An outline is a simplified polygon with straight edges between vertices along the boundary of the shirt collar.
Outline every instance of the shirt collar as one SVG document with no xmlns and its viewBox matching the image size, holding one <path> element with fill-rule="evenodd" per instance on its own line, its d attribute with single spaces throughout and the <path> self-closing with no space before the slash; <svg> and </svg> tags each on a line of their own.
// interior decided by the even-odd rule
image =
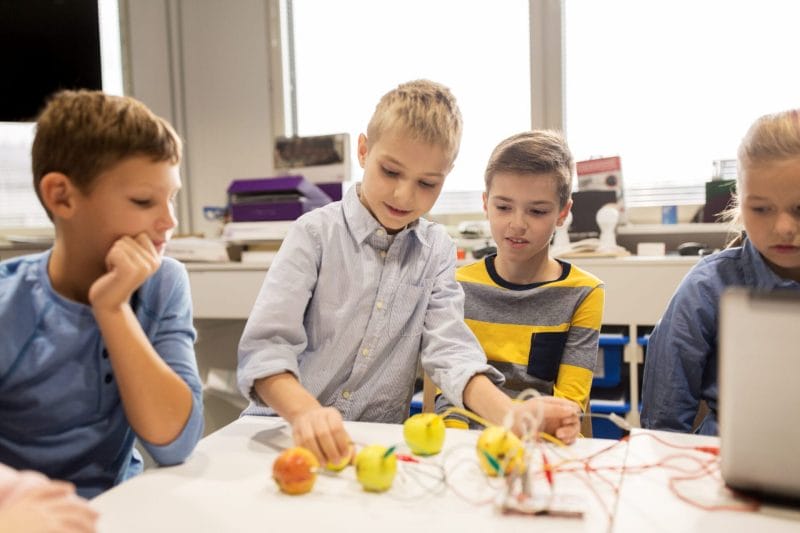
<svg viewBox="0 0 800 533">
<path fill-rule="evenodd" d="M 743 254 L 753 271 L 748 274 L 754 276 L 750 283 L 760 290 L 787 289 L 785 288 L 795 289 L 800 288 L 800 283 L 793 280 L 786 279 L 781 277 L 771 269 L 762 256 L 749 239 L 745 238 L 743 245 Z"/>
<path fill-rule="evenodd" d="M 385 240 L 387 249 L 391 241 L 385 230 L 364 205 L 360 201 L 358 193 L 361 184 L 357 183 L 347 191 L 342 201 L 344 216 L 351 233 L 358 243 L 362 243 L 372 236 L 370 242 L 378 247 L 383 248 L 380 244 Z M 421 224 L 424 220 L 417 219 L 411 223 L 403 230 L 394 236 L 395 240 L 407 238 L 412 233 L 424 247 L 429 245 L 424 235 L 425 224 Z M 376 237 L 378 242 L 374 242 Z"/>
<path fill-rule="evenodd" d="M 93 315 L 92 309 L 90 305 L 69 299 L 56 291 L 52 285 L 48 269 L 49 262 L 52 254 L 53 249 L 52 247 L 39 255 L 37 269 L 31 269 L 28 275 L 28 281 L 38 281 L 47 300 L 47 305 L 54 302 L 62 308 L 70 312 L 78 315 L 89 316 Z"/>
</svg>

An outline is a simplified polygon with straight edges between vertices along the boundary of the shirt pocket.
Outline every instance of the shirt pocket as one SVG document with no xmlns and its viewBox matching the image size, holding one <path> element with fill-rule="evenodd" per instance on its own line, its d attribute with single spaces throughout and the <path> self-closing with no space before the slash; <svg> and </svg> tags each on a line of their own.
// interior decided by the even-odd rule
<svg viewBox="0 0 800 533">
<path fill-rule="evenodd" d="M 533 334 L 531 340 L 531 346 L 528 363 L 528 374 L 537 378 L 554 383 L 556 379 L 567 339 L 567 332 L 539 332 Z"/>
<path fill-rule="evenodd" d="M 393 329 L 397 328 L 401 337 L 411 337 L 421 335 L 424 325 L 434 280 L 422 280 L 417 284 L 411 284 L 401 283 L 397 286 L 390 316 Z"/>
</svg>

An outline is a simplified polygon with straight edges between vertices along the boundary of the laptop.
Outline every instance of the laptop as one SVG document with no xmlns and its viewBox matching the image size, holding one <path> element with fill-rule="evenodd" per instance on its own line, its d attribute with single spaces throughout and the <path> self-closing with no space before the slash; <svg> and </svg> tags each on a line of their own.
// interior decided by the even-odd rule
<svg viewBox="0 0 800 533">
<path fill-rule="evenodd" d="M 727 290 L 721 298 L 719 332 L 719 427 L 721 443 L 721 472 L 726 483 L 733 489 L 800 502 L 800 291 L 782 291 L 763 293 L 741 288 Z"/>
</svg>

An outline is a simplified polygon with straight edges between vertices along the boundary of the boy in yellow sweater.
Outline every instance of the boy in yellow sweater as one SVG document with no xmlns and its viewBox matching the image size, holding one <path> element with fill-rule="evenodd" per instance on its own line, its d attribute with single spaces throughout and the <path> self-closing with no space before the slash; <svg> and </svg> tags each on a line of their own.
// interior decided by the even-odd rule
<svg viewBox="0 0 800 533">
<path fill-rule="evenodd" d="M 550 257 L 549 246 L 556 227 L 563 224 L 571 207 L 572 157 L 563 136 L 553 131 L 532 131 L 515 135 L 501 142 L 492 153 L 485 174 L 486 190 L 483 194 L 483 204 L 498 251 L 478 262 L 458 268 L 456 276 L 465 291 L 465 320 L 482 345 L 490 364 L 504 374 L 506 380 L 501 389 L 513 397 L 524 389 L 533 388 L 541 393 L 571 400 L 584 411 L 587 407 L 597 354 L 604 299 L 603 283 L 590 274 L 566 262 Z M 447 424 L 453 427 L 466 427 L 467 421 L 457 415 L 450 415 Z M 449 408 L 449 402 L 441 395 L 437 401 L 437 413 Z"/>
</svg>

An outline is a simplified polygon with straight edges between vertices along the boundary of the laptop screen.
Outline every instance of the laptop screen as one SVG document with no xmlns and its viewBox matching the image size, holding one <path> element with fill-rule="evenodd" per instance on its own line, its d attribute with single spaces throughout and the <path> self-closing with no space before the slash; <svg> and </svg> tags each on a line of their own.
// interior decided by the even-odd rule
<svg viewBox="0 0 800 533">
<path fill-rule="evenodd" d="M 719 340 L 719 423 L 721 443 L 721 466 L 723 478 L 733 488 L 782 497 L 800 498 L 800 291 L 782 291 L 761 293 L 741 288 L 725 291 L 720 302 Z"/>
</svg>

